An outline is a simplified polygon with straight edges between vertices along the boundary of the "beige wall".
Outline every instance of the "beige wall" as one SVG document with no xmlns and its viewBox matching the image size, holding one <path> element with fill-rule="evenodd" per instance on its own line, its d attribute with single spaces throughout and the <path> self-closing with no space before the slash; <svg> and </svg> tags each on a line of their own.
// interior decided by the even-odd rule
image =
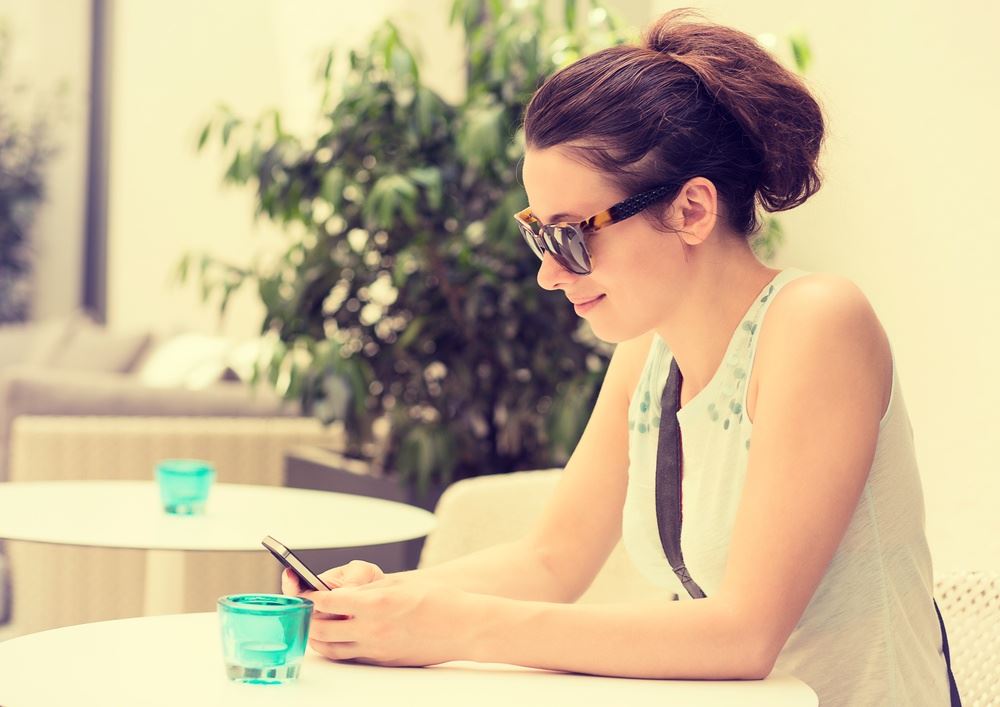
<svg viewBox="0 0 1000 707">
<path fill-rule="evenodd" d="M 251 291 L 234 299 L 230 316 L 220 324 L 213 306 L 200 305 L 196 287 L 168 287 L 175 265 L 185 252 L 205 250 L 242 265 L 256 252 L 273 250 L 280 242 L 276 230 L 264 221 L 254 224 L 252 190 L 221 186 L 221 178 L 226 166 L 217 148 L 196 155 L 195 144 L 201 127 L 221 102 L 227 104 L 239 115 L 253 119 L 269 108 L 280 108 L 290 131 L 307 131 L 314 127 L 320 95 L 312 79 L 326 47 L 336 45 L 343 61 L 347 50 L 365 40 L 381 20 L 391 15 L 409 36 L 433 36 L 435 52 L 428 52 L 426 78 L 447 95 L 455 95 L 458 36 L 439 32 L 446 19 L 445 0 L 417 4 L 396 0 L 374 0 L 361 4 L 307 0 L 284 4 L 275 0 L 179 0 L 169 3 L 113 2 L 115 29 L 109 214 L 108 321 L 120 330 L 150 327 L 162 331 L 195 329 L 241 337 L 256 333 L 263 312 Z"/>
<path fill-rule="evenodd" d="M 709 18 L 754 34 L 805 29 L 816 57 L 809 81 L 827 110 L 830 131 L 823 158 L 826 180 L 823 189 L 801 208 L 780 217 L 790 235 L 779 264 L 847 275 L 868 293 L 890 337 L 914 430 L 924 485 L 929 536 L 938 571 L 968 567 L 1000 568 L 1000 471 L 995 428 L 1000 422 L 999 334 L 996 327 L 1000 319 L 1000 226 L 993 213 L 1000 189 L 1000 144 L 996 136 L 996 116 L 1000 103 L 1000 49 L 994 33 L 1000 25 L 1000 6 L 980 0 L 959 0 L 946 6 L 929 2 L 828 2 L 720 0 L 699 5 Z M 653 2 L 654 13 L 668 10 L 672 3 Z"/>
</svg>

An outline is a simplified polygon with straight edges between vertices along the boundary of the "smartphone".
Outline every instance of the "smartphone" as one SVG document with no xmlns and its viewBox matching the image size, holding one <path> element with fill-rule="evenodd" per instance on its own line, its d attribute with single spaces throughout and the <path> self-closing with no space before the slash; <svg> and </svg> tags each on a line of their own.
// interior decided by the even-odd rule
<svg viewBox="0 0 1000 707">
<path fill-rule="evenodd" d="M 262 541 L 262 545 L 273 554 L 278 561 L 291 570 L 301 581 L 302 585 L 317 591 L 325 591 L 334 588 L 330 586 L 314 573 L 304 562 L 282 543 L 270 536 L 265 536 Z"/>
</svg>

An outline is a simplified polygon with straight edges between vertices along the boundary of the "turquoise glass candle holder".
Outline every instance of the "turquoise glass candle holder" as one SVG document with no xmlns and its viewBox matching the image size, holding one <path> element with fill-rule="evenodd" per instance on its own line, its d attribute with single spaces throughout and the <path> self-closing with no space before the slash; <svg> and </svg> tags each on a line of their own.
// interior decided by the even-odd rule
<svg viewBox="0 0 1000 707">
<path fill-rule="evenodd" d="M 207 498 L 216 474 L 214 467 L 209 462 L 192 459 L 167 459 L 157 464 L 155 474 L 159 487 L 163 508 L 167 513 L 177 515 L 195 515 L 204 513 Z"/>
<path fill-rule="evenodd" d="M 300 672 L 300 667 L 307 643 L 313 604 L 311 600 L 299 597 L 274 594 L 236 594 L 219 598 L 218 605 L 223 653 L 227 677 L 234 682 L 254 684 L 279 684 L 296 680 Z"/>
</svg>

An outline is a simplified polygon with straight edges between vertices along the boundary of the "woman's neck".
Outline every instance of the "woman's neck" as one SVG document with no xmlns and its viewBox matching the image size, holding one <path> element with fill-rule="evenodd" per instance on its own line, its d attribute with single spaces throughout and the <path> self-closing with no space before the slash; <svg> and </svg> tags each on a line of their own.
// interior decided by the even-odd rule
<svg viewBox="0 0 1000 707">
<path fill-rule="evenodd" d="M 668 345 L 684 378 L 681 405 L 685 404 L 709 383 L 720 365 L 736 328 L 760 291 L 781 271 L 762 264 L 745 243 L 709 259 L 709 253 L 703 254 L 699 261 L 692 257 L 692 273 L 683 303 L 674 310 L 671 320 L 660 325 L 655 329 Z"/>
</svg>

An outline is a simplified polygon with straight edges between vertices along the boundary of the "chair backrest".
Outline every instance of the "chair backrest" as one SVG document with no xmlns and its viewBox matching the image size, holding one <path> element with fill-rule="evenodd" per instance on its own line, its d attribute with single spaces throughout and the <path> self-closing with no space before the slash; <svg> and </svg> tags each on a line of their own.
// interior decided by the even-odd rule
<svg viewBox="0 0 1000 707">
<path fill-rule="evenodd" d="M 935 593 L 947 628 L 953 673 L 965 707 L 1000 705 L 1000 573 L 976 571 L 948 573 L 935 581 Z"/>
<path fill-rule="evenodd" d="M 442 496 L 435 510 L 437 524 L 425 542 L 420 561 L 422 567 L 437 564 L 495 544 L 516 539 L 525 535 L 540 516 L 555 488 L 562 470 L 551 469 L 482 476 L 461 480 L 451 485 Z M 578 601 L 600 603 L 659 597 L 670 599 L 666 590 L 653 586 L 638 573 L 619 542 L 592 584 Z"/>
</svg>

